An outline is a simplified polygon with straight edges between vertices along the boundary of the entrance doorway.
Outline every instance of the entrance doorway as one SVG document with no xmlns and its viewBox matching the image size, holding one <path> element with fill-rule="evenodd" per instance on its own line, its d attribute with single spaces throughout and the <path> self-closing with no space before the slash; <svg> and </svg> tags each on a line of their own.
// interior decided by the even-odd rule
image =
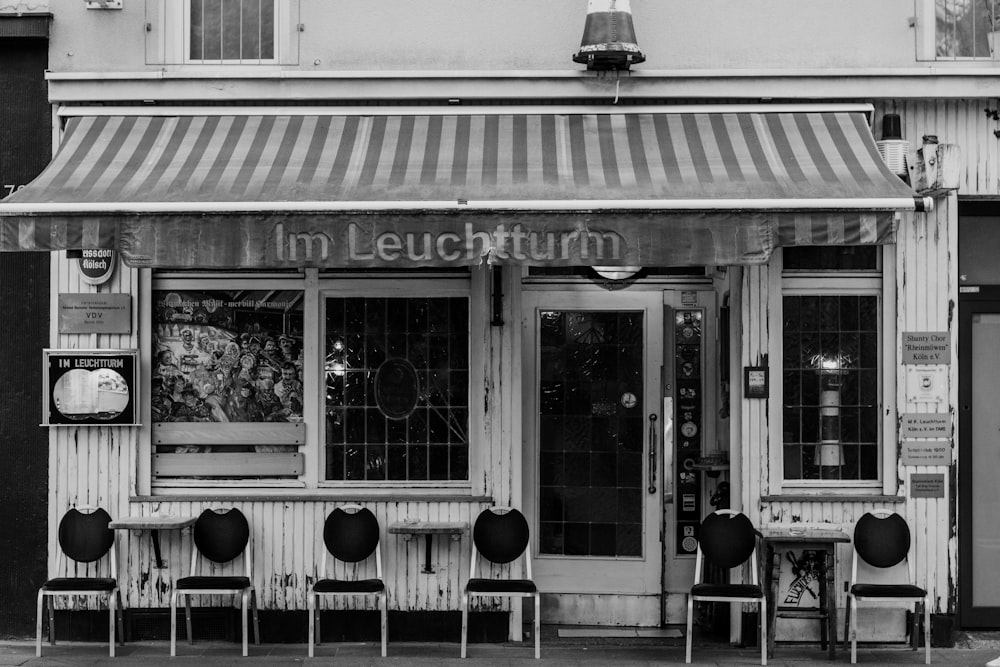
<svg viewBox="0 0 1000 667">
<path fill-rule="evenodd" d="M 1000 413 L 995 405 L 1000 394 L 1000 289 L 985 288 L 978 294 L 963 294 L 960 302 L 959 343 L 960 373 L 959 400 L 959 524 L 960 622 L 962 627 L 1000 627 L 1000 580 L 995 576 L 1000 564 L 1000 526 L 995 519 L 996 507 L 1000 506 L 1000 486 L 995 482 L 1000 466 Z"/>
<path fill-rule="evenodd" d="M 527 517 L 533 522 L 535 578 L 543 594 L 543 623 L 648 626 L 683 622 L 686 595 L 693 578 L 696 525 L 709 510 L 703 474 L 695 467 L 704 452 L 715 449 L 716 401 L 713 391 L 717 369 L 715 293 L 707 286 L 665 289 L 652 286 L 634 286 L 618 292 L 591 289 L 526 291 L 524 301 L 524 494 Z"/>
</svg>

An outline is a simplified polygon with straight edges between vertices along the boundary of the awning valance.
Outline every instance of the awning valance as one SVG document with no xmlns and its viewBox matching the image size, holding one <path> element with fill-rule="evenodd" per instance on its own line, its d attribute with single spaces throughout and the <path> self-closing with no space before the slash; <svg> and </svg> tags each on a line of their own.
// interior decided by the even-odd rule
<svg viewBox="0 0 1000 667">
<path fill-rule="evenodd" d="M 863 107 L 826 109 L 717 106 L 586 110 L 563 113 L 454 110 L 447 108 L 401 111 L 390 108 L 353 113 L 282 110 L 272 113 L 251 107 L 222 115 L 176 110 L 143 115 L 107 112 L 70 117 L 57 156 L 36 180 L 0 203 L 0 250 L 117 247 L 131 264 L 175 267 L 428 266 L 493 260 L 551 264 L 652 265 L 755 263 L 765 261 L 776 245 L 883 243 L 891 241 L 895 212 L 917 207 L 913 191 L 887 169 L 877 153 Z"/>
</svg>

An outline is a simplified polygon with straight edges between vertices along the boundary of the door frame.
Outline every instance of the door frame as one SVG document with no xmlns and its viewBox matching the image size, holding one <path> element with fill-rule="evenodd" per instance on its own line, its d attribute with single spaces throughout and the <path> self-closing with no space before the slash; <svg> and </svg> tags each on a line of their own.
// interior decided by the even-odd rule
<svg viewBox="0 0 1000 667">
<path fill-rule="evenodd" d="M 973 356 L 975 352 L 972 348 L 972 316 L 979 313 L 1000 314 L 1000 286 L 985 286 L 977 288 L 978 292 L 961 292 L 959 298 L 959 321 L 958 361 L 959 365 L 958 394 L 958 478 L 957 482 L 958 544 L 958 577 L 959 581 L 958 602 L 958 625 L 964 628 L 987 628 L 1000 626 L 1000 605 L 987 607 L 976 607 L 972 606 L 973 580 L 971 574 L 975 567 L 972 551 L 974 535 L 972 529 L 972 514 L 975 502 L 972 476 L 974 467 L 972 433 L 972 415 L 971 404 Z"/>
</svg>

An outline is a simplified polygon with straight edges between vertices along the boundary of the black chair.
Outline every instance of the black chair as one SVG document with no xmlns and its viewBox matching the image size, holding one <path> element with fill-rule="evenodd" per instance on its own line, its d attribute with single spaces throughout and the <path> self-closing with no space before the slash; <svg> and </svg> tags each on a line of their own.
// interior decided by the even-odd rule
<svg viewBox="0 0 1000 667">
<path fill-rule="evenodd" d="M 694 581 L 688 599 L 686 649 L 686 663 L 690 663 L 692 654 L 694 603 L 698 601 L 715 602 L 734 602 L 754 604 L 759 608 L 760 628 L 761 664 L 767 665 L 767 600 L 761 582 L 757 552 L 757 538 L 759 534 L 747 516 L 736 510 L 717 510 L 705 517 L 699 528 Z M 732 568 L 747 565 L 750 572 L 751 583 L 707 583 L 703 581 L 705 561 L 728 573 Z"/>
<path fill-rule="evenodd" d="M 928 591 L 912 583 L 915 579 L 912 564 L 908 558 L 911 542 L 910 530 L 905 520 L 897 513 L 885 509 L 863 514 L 855 526 L 851 575 L 845 622 L 845 643 L 849 635 L 851 644 L 851 663 L 857 663 L 857 607 L 859 601 L 886 601 L 911 602 L 915 605 L 911 633 L 912 650 L 917 650 L 919 637 L 918 628 L 921 606 L 923 611 L 925 642 L 925 664 L 931 664 L 930 639 L 931 632 L 930 617 L 930 602 Z M 859 562 L 867 564 L 873 572 L 883 572 L 879 577 L 883 583 L 865 583 L 859 580 L 858 574 Z M 905 563 L 906 581 L 902 583 L 885 583 L 885 573 Z"/>
<path fill-rule="evenodd" d="M 540 659 L 540 594 L 532 579 L 531 554 L 528 523 L 522 513 L 516 509 L 494 507 L 482 511 L 474 523 L 470 576 L 462 594 L 462 619 L 461 658 L 467 657 L 468 617 L 470 596 L 534 598 L 534 624 L 535 658 Z M 477 578 L 477 570 L 481 558 L 490 564 L 507 565 L 524 555 L 523 578 Z"/>
<path fill-rule="evenodd" d="M 356 505 L 347 505 L 334 509 L 327 517 L 324 525 L 323 538 L 327 553 L 324 559 L 323 574 L 331 572 L 330 558 L 352 565 L 355 576 L 366 562 L 374 557 L 376 578 L 320 578 L 311 585 L 308 592 L 309 630 L 308 657 L 314 657 L 314 645 L 321 643 L 320 615 L 316 613 L 318 596 L 373 595 L 377 597 L 381 613 L 381 657 L 387 656 L 387 598 L 385 585 L 382 576 L 382 563 L 380 545 L 380 530 L 378 520 L 369 509 Z"/>
<path fill-rule="evenodd" d="M 176 618 L 178 595 L 185 595 L 186 630 L 189 644 L 193 642 L 190 599 L 191 595 L 212 595 L 231 594 L 240 596 L 242 624 L 242 642 L 243 656 L 248 656 L 248 601 L 253 614 L 255 644 L 260 643 L 255 590 L 252 580 L 252 561 L 249 543 L 250 531 L 246 517 L 240 510 L 233 508 L 226 511 L 205 509 L 194 524 L 190 575 L 179 579 L 175 582 L 170 601 L 171 625 L 171 637 L 170 656 L 176 656 L 177 623 Z M 236 560 L 242 553 L 244 557 L 244 575 L 198 575 L 198 566 L 203 558 L 215 564 L 224 564 Z"/>
<path fill-rule="evenodd" d="M 112 517 L 102 508 L 71 508 L 63 515 L 58 528 L 58 541 L 59 547 L 55 570 L 57 574 L 63 574 L 68 566 L 67 560 L 75 561 L 74 572 L 69 576 L 59 576 L 46 580 L 39 590 L 37 598 L 36 637 L 36 656 L 42 656 L 42 616 L 46 598 L 49 618 L 49 642 L 55 644 L 54 598 L 61 596 L 95 596 L 101 599 L 107 598 L 109 613 L 109 655 L 114 658 L 116 641 L 115 628 L 117 619 L 118 637 L 123 638 L 122 603 L 117 581 L 117 558 L 114 532 L 109 526 Z M 79 574 L 80 564 L 90 570 L 89 564 L 94 564 L 95 571 L 101 568 L 97 562 L 109 555 L 109 567 L 108 576 Z"/>
</svg>

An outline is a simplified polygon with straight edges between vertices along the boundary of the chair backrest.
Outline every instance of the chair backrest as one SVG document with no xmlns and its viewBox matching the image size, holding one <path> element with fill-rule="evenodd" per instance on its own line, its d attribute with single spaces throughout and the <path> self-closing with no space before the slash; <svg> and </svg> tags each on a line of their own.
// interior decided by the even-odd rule
<svg viewBox="0 0 1000 667">
<path fill-rule="evenodd" d="M 225 563 L 231 561 L 245 551 L 249 541 L 249 524 L 244 514 L 237 507 L 224 511 L 205 509 L 198 518 L 193 529 L 193 539 L 198 551 L 205 557 L 216 563 Z"/>
<path fill-rule="evenodd" d="M 718 510 L 705 517 L 700 526 L 698 537 L 699 547 L 706 560 L 719 568 L 730 569 L 744 563 L 755 553 L 757 532 L 747 515 L 732 510 Z"/>
<path fill-rule="evenodd" d="M 58 528 L 58 539 L 61 550 L 68 557 L 79 562 L 90 563 L 98 560 L 108 553 L 114 543 L 114 532 L 109 526 L 112 517 L 102 508 L 96 508 L 88 512 L 82 512 L 76 508 L 71 508 L 63 515 Z"/>
<path fill-rule="evenodd" d="M 879 516 L 867 512 L 857 521 L 854 532 L 854 547 L 858 557 L 873 567 L 882 568 L 893 567 L 906 559 L 911 545 L 910 530 L 904 518 L 895 512 L 884 512 Z"/>
<path fill-rule="evenodd" d="M 354 563 L 366 560 L 377 548 L 379 541 L 379 522 L 370 509 L 358 506 L 337 507 L 327 516 L 324 526 L 323 539 L 327 549 L 338 560 Z"/>
<path fill-rule="evenodd" d="M 476 548 L 481 556 L 492 562 L 502 564 L 511 562 L 519 557 L 527 549 L 529 538 L 529 527 L 524 515 L 518 510 L 511 508 L 489 508 L 482 511 L 475 521 L 473 532 L 473 540 Z"/>
</svg>

